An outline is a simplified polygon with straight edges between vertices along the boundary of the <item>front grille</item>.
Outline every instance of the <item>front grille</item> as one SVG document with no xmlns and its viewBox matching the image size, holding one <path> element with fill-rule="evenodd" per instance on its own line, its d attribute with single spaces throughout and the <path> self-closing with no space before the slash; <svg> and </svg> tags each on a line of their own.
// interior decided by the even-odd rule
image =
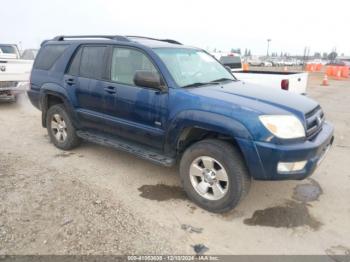
<svg viewBox="0 0 350 262">
<path fill-rule="evenodd" d="M 307 138 L 312 138 L 320 132 L 322 128 L 325 118 L 322 108 L 319 106 L 318 106 L 306 114 L 305 113 L 306 125 L 306 134 Z"/>
<path fill-rule="evenodd" d="M 16 87 L 18 83 L 19 82 L 13 81 L 0 81 L 0 89 L 3 88 Z"/>
</svg>

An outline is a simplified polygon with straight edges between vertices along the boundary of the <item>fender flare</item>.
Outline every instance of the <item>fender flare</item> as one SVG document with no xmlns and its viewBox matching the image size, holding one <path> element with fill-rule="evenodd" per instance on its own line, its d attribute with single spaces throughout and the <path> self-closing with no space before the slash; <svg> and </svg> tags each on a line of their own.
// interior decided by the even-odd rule
<svg viewBox="0 0 350 262">
<path fill-rule="evenodd" d="M 252 140 L 252 136 L 246 127 L 242 123 L 237 120 L 227 116 L 221 115 L 214 113 L 204 111 L 192 110 L 187 110 L 179 113 L 171 120 L 167 130 L 165 141 L 165 151 L 167 152 L 175 150 L 177 147 L 178 141 L 183 133 L 189 128 L 198 128 L 226 135 L 232 138 L 240 138 L 245 139 Z"/>
<path fill-rule="evenodd" d="M 74 118 L 73 125 L 75 125 L 77 118 L 75 113 L 74 112 L 73 107 L 66 89 L 65 89 L 59 85 L 54 83 L 46 83 L 41 87 L 40 92 L 40 103 L 39 101 L 41 112 L 42 110 L 42 126 L 46 128 L 46 118 L 48 107 L 48 96 L 50 95 L 55 96 L 61 99 L 62 100 L 64 105 L 67 110 L 68 114 Z"/>
</svg>

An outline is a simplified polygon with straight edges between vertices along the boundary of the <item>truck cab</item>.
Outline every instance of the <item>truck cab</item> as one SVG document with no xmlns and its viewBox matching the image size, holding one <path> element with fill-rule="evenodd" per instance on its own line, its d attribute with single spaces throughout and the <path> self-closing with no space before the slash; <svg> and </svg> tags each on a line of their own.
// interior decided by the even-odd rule
<svg viewBox="0 0 350 262">
<path fill-rule="evenodd" d="M 28 95 L 33 105 L 42 111 L 42 125 L 46 128 L 53 144 L 63 150 L 71 150 L 84 140 L 119 149 L 162 166 L 178 166 L 182 184 L 189 198 L 203 208 L 213 212 L 225 212 L 235 207 L 247 193 L 252 179 L 271 180 L 303 179 L 311 175 L 322 160 L 333 141 L 333 126 L 326 121 L 325 114 L 318 103 L 306 97 L 271 88 L 262 88 L 258 85 L 239 81 L 220 63 L 203 49 L 184 45 L 174 40 L 132 36 L 58 36 L 51 40 L 44 41 L 34 63 Z"/>
</svg>

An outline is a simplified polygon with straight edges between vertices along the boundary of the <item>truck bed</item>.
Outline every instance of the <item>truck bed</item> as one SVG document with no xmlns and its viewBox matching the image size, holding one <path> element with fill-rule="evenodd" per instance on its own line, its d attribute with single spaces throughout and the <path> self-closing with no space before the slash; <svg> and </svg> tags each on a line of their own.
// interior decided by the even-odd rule
<svg viewBox="0 0 350 262">
<path fill-rule="evenodd" d="M 238 79 L 242 81 L 247 82 L 258 84 L 262 86 L 271 88 L 282 89 L 282 81 L 287 79 L 289 84 L 288 91 L 295 93 L 302 94 L 306 94 L 306 89 L 308 78 L 308 74 L 304 72 L 296 72 L 274 71 L 267 71 L 251 70 L 245 71 L 232 71 L 233 75 Z"/>
</svg>

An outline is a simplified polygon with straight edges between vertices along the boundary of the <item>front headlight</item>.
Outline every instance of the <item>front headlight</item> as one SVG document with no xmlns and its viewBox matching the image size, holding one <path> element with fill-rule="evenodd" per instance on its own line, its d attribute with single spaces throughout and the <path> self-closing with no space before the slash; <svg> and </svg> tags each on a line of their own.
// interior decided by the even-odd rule
<svg viewBox="0 0 350 262">
<path fill-rule="evenodd" d="M 277 137 L 284 139 L 288 139 L 305 137 L 305 130 L 301 122 L 297 117 L 290 115 L 261 115 L 263 116 L 259 116 L 259 119 L 268 130 Z"/>
</svg>

